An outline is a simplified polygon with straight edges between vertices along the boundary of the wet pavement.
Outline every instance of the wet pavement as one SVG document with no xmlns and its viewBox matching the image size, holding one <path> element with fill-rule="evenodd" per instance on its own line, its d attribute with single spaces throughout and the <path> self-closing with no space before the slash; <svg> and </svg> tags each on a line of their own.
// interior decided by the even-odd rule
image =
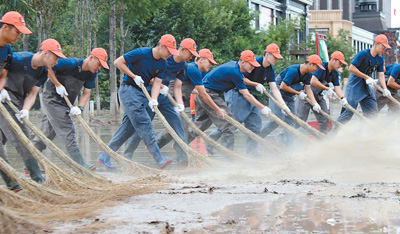
<svg viewBox="0 0 400 234">
<path fill-rule="evenodd" d="M 198 171 L 186 170 L 166 172 L 161 178 L 161 182 L 167 183 L 168 187 L 154 193 L 134 197 L 125 200 L 113 207 L 106 207 L 93 218 L 78 219 L 73 222 L 58 221 L 52 224 L 53 233 L 400 233 L 400 191 L 399 154 L 400 146 L 390 144 L 391 139 L 399 139 L 400 131 L 396 131 L 399 125 L 393 125 L 391 129 L 370 130 L 360 131 L 360 125 L 350 125 L 349 127 L 338 135 L 314 145 L 301 147 L 286 157 L 278 155 L 263 155 L 254 158 L 250 161 L 228 162 L 222 155 L 216 154 L 215 158 L 225 163 L 222 167 Z M 122 178 L 120 173 L 108 173 L 96 161 L 102 150 L 90 138 L 81 126 L 77 125 L 77 139 L 82 153 L 88 162 L 98 166 L 97 173 L 115 180 Z M 107 143 L 118 128 L 118 124 L 104 125 L 97 121 L 91 125 L 93 130 Z M 133 161 L 152 167 L 157 167 L 142 143 L 133 156 Z M 12 167 L 22 170 L 22 162 L 12 146 L 8 143 L 6 148 Z M 235 142 L 235 151 L 244 152 L 245 136 L 238 132 Z M 175 158 L 175 152 L 170 143 L 162 149 L 164 156 Z M 44 154 L 59 165 L 63 164 L 47 149 Z M 266 139 L 275 145 L 275 135 L 279 133 L 281 129 L 277 129 Z M 334 116 L 338 116 L 340 107 L 336 102 L 330 113 Z M 156 133 L 164 128 L 157 119 L 154 123 Z M 35 113 L 31 118 L 38 126 L 40 113 Z M 106 123 L 110 116 L 104 115 L 99 120 Z M 56 138 L 54 142 L 64 150 L 62 143 Z M 310 121 L 315 121 L 314 115 L 310 114 Z M 124 145 L 118 152 L 123 155 Z M 178 165 L 174 164 L 169 169 L 176 169 Z M 137 179 L 124 176 L 125 180 Z M 119 164 L 112 163 L 120 168 Z"/>
</svg>

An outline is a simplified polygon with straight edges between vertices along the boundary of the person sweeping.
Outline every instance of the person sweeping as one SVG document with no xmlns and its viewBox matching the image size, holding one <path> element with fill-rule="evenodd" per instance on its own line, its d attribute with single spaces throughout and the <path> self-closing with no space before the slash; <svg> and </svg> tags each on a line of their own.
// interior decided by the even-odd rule
<svg viewBox="0 0 400 234">
<path fill-rule="evenodd" d="M 387 96 L 391 95 L 389 90 L 387 88 L 384 75 L 384 60 L 382 54 L 387 48 L 391 48 L 388 43 L 388 39 L 385 35 L 381 34 L 374 38 L 374 44 L 372 48 L 361 51 L 356 55 L 349 68 L 351 73 L 346 88 L 345 96 L 349 105 L 355 109 L 360 103 L 363 113 L 363 115 L 367 117 L 372 117 L 377 115 L 378 109 L 376 98 L 373 92 L 373 85 L 375 81 L 371 76 L 377 71 L 379 82 L 384 91 L 383 96 Z M 351 120 L 354 113 L 348 109 L 343 107 L 337 121 L 344 124 Z"/>
<path fill-rule="evenodd" d="M 108 144 L 111 149 L 117 151 L 136 131 L 144 142 L 150 153 L 160 168 L 163 169 L 172 162 L 172 158 L 165 158 L 161 153 L 156 141 L 155 135 L 151 119 L 146 109 L 148 107 L 158 106 L 158 97 L 160 93 L 161 83 L 165 73 L 167 65 L 166 61 L 170 56 L 179 54 L 176 48 L 176 40 L 172 35 L 167 34 L 162 36 L 156 47 L 152 48 L 148 47 L 138 48 L 131 51 L 118 58 L 113 64 L 125 74 L 122 84 L 119 89 L 119 94 L 125 111 L 122 123 Z M 117 170 L 111 165 L 110 156 L 104 151 L 98 158 L 99 163 L 103 164 L 107 170 Z M 154 77 L 154 80 L 151 91 L 151 99 L 150 103 L 141 89 L 141 85 L 148 86 Z"/>
<path fill-rule="evenodd" d="M 29 139 L 29 128 L 22 123 L 22 118 L 29 118 L 29 111 L 35 102 L 36 98 L 41 86 L 44 84 L 48 77 L 54 80 L 55 79 L 54 74 L 51 69 L 57 62 L 58 58 L 66 58 L 63 54 L 60 44 L 55 39 L 47 39 L 41 43 L 40 51 L 34 54 L 29 52 L 17 52 L 12 54 L 13 58 L 8 72 L 7 81 L 5 87 L 10 97 L 11 101 L 16 107 L 20 109 L 20 114 L 16 114 L 7 104 L 3 104 L 6 108 L 25 134 Z M 7 120 L 1 115 L 0 122 L 0 127 L 5 136 L 16 149 L 23 161 L 28 172 L 33 180 L 39 183 L 43 183 L 45 180 L 41 174 L 41 171 L 37 161 L 10 127 Z M 4 160 L 7 160 L 7 156 L 5 156 Z"/>
<path fill-rule="evenodd" d="M 275 70 L 273 66 L 277 63 L 278 59 L 283 59 L 278 44 L 272 43 L 266 47 L 264 56 L 256 57 L 256 61 L 262 66 L 255 67 L 251 73 L 244 73 L 244 82 L 251 94 L 255 89 L 262 94 L 266 90 L 263 83 L 268 83 L 272 94 L 281 104 L 285 108 L 290 111 L 283 100 L 275 81 Z M 241 123 L 244 123 L 245 127 L 249 129 L 256 134 L 259 135 L 262 127 L 262 121 L 260 112 L 258 108 L 245 99 L 243 95 L 236 89 L 232 89 L 224 93 L 225 100 L 234 116 L 237 121 Z M 258 144 L 256 140 L 248 136 L 246 140 L 246 153 L 251 154 L 258 154 Z M 218 139 L 222 133 L 219 129 L 215 129 L 210 135 L 211 138 Z M 213 155 L 213 148 L 206 142 L 207 151 Z"/>
<path fill-rule="evenodd" d="M 10 45 L 16 43 L 21 37 L 21 33 L 26 34 L 33 34 L 26 26 L 24 17 L 19 13 L 15 11 L 10 11 L 3 15 L 0 21 L 0 86 L 5 87 L 6 79 L 11 63 L 13 51 Z M 20 190 L 20 186 L 9 178 L 4 172 L 0 170 L 1 175 L 6 184 L 7 188 L 11 190 L 16 191 Z M 7 158 L 4 146 L 7 140 L 3 132 L 0 132 L 0 157 L 5 159 Z M 0 101 L 3 102 L 6 100 L 11 100 L 9 95 L 6 89 L 2 88 L 0 94 Z"/>
<path fill-rule="evenodd" d="M 197 46 L 194 40 L 190 38 L 187 38 L 181 41 L 178 51 L 179 55 L 174 55 L 168 58 L 166 71 L 162 83 L 160 94 L 157 101 L 158 103 L 158 108 L 163 116 L 165 117 L 169 124 L 183 141 L 186 141 L 186 137 L 182 121 L 179 115 L 180 112 L 184 111 L 184 102 L 182 96 L 182 83 L 186 74 L 187 63 L 193 56 L 198 57 Z M 135 133 L 130 139 L 124 153 L 125 157 L 131 159 L 133 154 L 137 147 L 140 140 L 139 134 Z M 177 154 L 176 162 L 183 167 L 188 165 L 188 159 L 187 155 L 177 142 L 173 143 Z M 179 106 L 174 107 L 167 96 L 170 90 L 173 92 Z M 149 116 L 154 119 L 155 114 L 152 109 L 148 109 Z M 147 90 L 151 91 L 151 86 L 149 86 Z M 159 139 L 156 140 L 159 144 Z"/>
<path fill-rule="evenodd" d="M 93 86 L 97 72 L 103 67 L 109 69 L 107 62 L 108 54 L 103 48 L 96 48 L 91 51 L 91 55 L 84 59 L 73 58 L 71 57 L 59 60 L 57 64 L 53 68 L 58 81 L 53 83 L 50 79 L 44 84 L 44 88 L 42 96 L 42 102 L 44 105 L 44 114 L 41 121 L 40 129 L 48 138 L 52 140 L 57 136 L 63 142 L 70 157 L 77 163 L 90 170 L 95 170 L 97 166 L 87 164 L 78 147 L 76 137 L 74 124 L 70 115 L 80 115 L 90 97 L 91 90 Z M 77 106 L 75 106 L 70 109 L 64 100 L 64 96 L 67 96 L 71 103 L 74 103 L 83 86 L 83 91 Z M 34 145 L 42 152 L 47 146 L 36 136 L 33 141 Z"/>
<path fill-rule="evenodd" d="M 196 96 L 196 119 L 195 123 L 197 127 L 203 131 L 207 129 L 214 123 L 218 129 L 222 132 L 221 137 L 221 145 L 230 150 L 233 150 L 234 144 L 235 127 L 223 118 L 222 113 L 219 109 L 224 110 L 229 116 L 234 117 L 230 110 L 230 109 L 220 94 L 235 88 L 243 95 L 246 100 L 261 110 L 261 114 L 265 115 L 269 114 L 270 109 L 259 102 L 248 90 L 243 80 L 243 73 L 246 72 L 251 73 L 255 67 L 259 67 L 260 65 L 256 60 L 254 53 L 250 50 L 241 51 L 241 55 L 239 61 L 231 61 L 219 66 L 210 72 L 204 77 L 203 82 L 206 93 L 210 96 L 212 100 L 218 107 L 218 110 L 204 100 Z M 188 142 L 191 142 L 196 136 L 195 132 L 191 129 L 189 130 Z"/>
</svg>

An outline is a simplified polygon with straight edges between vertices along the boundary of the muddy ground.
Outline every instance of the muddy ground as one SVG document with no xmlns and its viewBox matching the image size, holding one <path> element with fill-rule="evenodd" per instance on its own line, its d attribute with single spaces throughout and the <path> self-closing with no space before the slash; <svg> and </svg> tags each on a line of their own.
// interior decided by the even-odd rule
<svg viewBox="0 0 400 234">
<path fill-rule="evenodd" d="M 69 221 L 58 220 L 47 223 L 46 232 L 57 233 L 400 233 L 400 182 L 399 151 L 400 125 L 396 119 L 384 116 L 372 126 L 359 120 L 351 122 L 343 129 L 321 141 L 307 145 L 299 143 L 285 154 L 271 153 L 261 147 L 262 155 L 247 160 L 219 159 L 224 164 L 206 169 L 167 170 L 161 176 L 162 188 L 152 193 L 133 197 L 126 199 L 111 207 L 104 207 L 91 217 Z M 115 181 L 132 181 L 139 178 L 132 176 L 124 176 L 120 173 L 109 173 L 100 167 L 97 172 Z M 277 144 L 273 138 L 268 140 L 273 144 Z M 97 158 L 98 152 L 95 152 L 92 161 Z M 170 169 L 178 168 L 174 164 Z"/>
</svg>

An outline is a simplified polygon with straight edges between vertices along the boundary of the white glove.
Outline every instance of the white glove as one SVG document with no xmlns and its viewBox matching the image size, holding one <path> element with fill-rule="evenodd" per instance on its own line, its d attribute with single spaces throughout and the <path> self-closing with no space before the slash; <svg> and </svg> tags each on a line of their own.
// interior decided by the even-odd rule
<svg viewBox="0 0 400 234">
<path fill-rule="evenodd" d="M 368 78 L 366 81 L 366 84 L 370 86 L 371 88 L 375 85 L 372 84 L 374 84 L 374 80 L 372 78 Z"/>
<path fill-rule="evenodd" d="M 286 116 L 288 115 L 287 112 L 291 112 L 289 108 L 285 103 L 283 106 L 282 104 L 282 108 L 284 108 L 280 111 Z"/>
<path fill-rule="evenodd" d="M 384 91 L 383 94 L 384 98 L 385 97 L 391 96 L 391 94 L 389 90 L 387 89 L 382 90 Z"/>
<path fill-rule="evenodd" d="M 183 112 L 185 108 L 186 107 L 182 104 L 177 104 L 176 108 L 175 106 L 174 108 L 177 113 Z"/>
<path fill-rule="evenodd" d="M 23 109 L 19 112 L 22 112 L 19 114 L 15 114 L 15 115 L 20 122 L 22 123 L 22 119 L 24 118 L 29 119 L 29 111 L 27 109 Z"/>
<path fill-rule="evenodd" d="M 314 104 L 313 108 L 313 112 L 314 111 L 318 113 L 320 113 L 321 108 L 319 104 Z"/>
<path fill-rule="evenodd" d="M 326 90 L 327 95 L 331 98 L 332 98 L 335 92 L 330 88 L 331 89 Z"/>
<path fill-rule="evenodd" d="M 8 90 L 3 89 L 2 91 L 1 89 L 0 96 L 0 100 L 1 102 L 5 102 L 7 100 L 11 101 L 10 97 L 7 91 Z"/>
<path fill-rule="evenodd" d="M 77 106 L 75 106 L 71 108 L 70 113 L 72 115 L 81 115 L 81 109 Z"/>
<path fill-rule="evenodd" d="M 305 100 L 305 99 L 307 96 L 304 92 L 300 92 L 300 94 L 298 95 L 301 100 Z"/>
<path fill-rule="evenodd" d="M 340 101 L 343 107 L 344 106 L 348 104 L 348 103 L 346 98 L 344 96 Z"/>
<path fill-rule="evenodd" d="M 168 87 L 164 85 L 160 90 L 160 94 L 164 95 L 165 96 L 169 95 L 168 94 L 169 88 Z"/>
<path fill-rule="evenodd" d="M 158 101 L 155 99 L 151 99 L 148 104 L 152 111 L 154 112 L 154 107 L 157 106 L 158 106 Z"/>
<path fill-rule="evenodd" d="M 145 84 L 144 83 L 143 79 L 139 76 L 135 76 L 135 78 L 133 79 L 137 86 L 140 87 L 141 87 L 141 84 Z"/>
<path fill-rule="evenodd" d="M 263 93 L 266 89 L 265 88 L 262 84 L 258 84 L 255 88 L 256 88 L 256 90 L 263 94 Z"/>
<path fill-rule="evenodd" d="M 266 116 L 268 116 L 271 110 L 269 107 L 265 106 L 263 107 L 265 108 L 260 109 L 261 114 L 262 114 Z"/>
<path fill-rule="evenodd" d="M 56 86 L 56 90 L 57 94 L 59 94 L 61 97 L 68 96 L 68 94 L 64 86 L 60 84 L 59 86 Z"/>
</svg>

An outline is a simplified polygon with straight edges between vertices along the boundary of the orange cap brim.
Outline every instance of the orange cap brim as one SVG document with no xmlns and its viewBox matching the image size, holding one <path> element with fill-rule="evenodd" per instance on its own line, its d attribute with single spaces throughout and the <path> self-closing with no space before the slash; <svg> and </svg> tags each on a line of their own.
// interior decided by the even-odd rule
<svg viewBox="0 0 400 234">
<path fill-rule="evenodd" d="M 188 49 L 194 56 L 199 57 L 200 57 L 198 53 L 196 52 L 198 51 Z"/>
<path fill-rule="evenodd" d="M 50 51 L 59 57 L 62 58 L 67 58 L 62 52 L 54 51 Z"/>
<path fill-rule="evenodd" d="M 105 69 L 109 69 L 109 67 L 106 61 L 99 59 L 100 62 L 103 68 L 104 67 Z"/>
<path fill-rule="evenodd" d="M 32 32 L 25 26 L 18 26 L 12 25 L 15 27 L 22 33 L 25 34 L 32 34 Z"/>
<path fill-rule="evenodd" d="M 317 64 L 317 66 L 323 70 L 327 70 L 320 64 Z"/>
<path fill-rule="evenodd" d="M 247 61 L 255 67 L 260 67 L 261 65 L 256 61 Z"/>
<path fill-rule="evenodd" d="M 211 58 L 207 58 L 212 64 L 217 65 L 218 65 L 215 60 Z"/>
<path fill-rule="evenodd" d="M 343 60 L 341 60 L 339 59 L 340 62 L 345 65 L 349 65 Z"/>
<path fill-rule="evenodd" d="M 174 49 L 175 48 L 171 48 L 167 46 L 166 46 L 170 53 L 175 56 L 178 56 L 179 54 L 178 50 Z"/>
<path fill-rule="evenodd" d="M 278 59 L 283 59 L 283 56 L 279 53 L 272 53 L 274 56 L 275 57 Z"/>
<path fill-rule="evenodd" d="M 391 46 L 387 43 L 382 43 L 386 48 L 391 49 Z"/>
</svg>

